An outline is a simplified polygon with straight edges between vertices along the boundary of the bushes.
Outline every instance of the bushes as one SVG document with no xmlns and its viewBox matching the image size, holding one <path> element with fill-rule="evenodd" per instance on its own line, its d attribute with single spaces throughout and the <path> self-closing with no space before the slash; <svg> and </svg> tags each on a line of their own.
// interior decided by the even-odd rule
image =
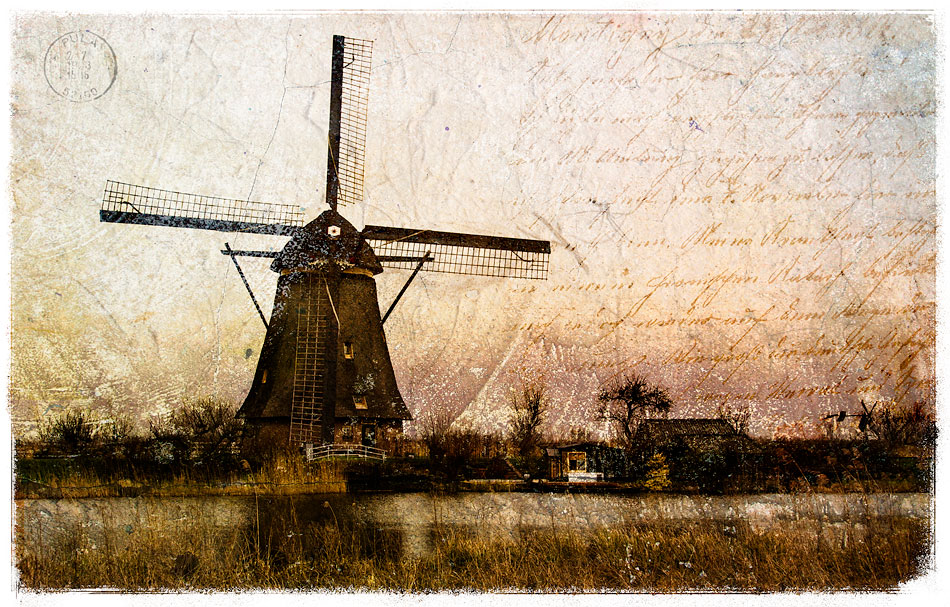
<svg viewBox="0 0 950 607">
<path fill-rule="evenodd" d="M 727 443 L 716 449 L 691 449 L 684 445 L 671 445 L 656 449 L 665 456 L 672 491 L 712 493 L 751 493 L 765 491 L 932 491 L 932 456 L 922 451 L 911 457 L 881 441 L 853 441 L 818 439 L 759 439 L 744 443 Z M 642 482 L 648 478 L 650 467 L 648 456 L 653 449 L 645 452 L 632 471 L 632 477 Z"/>
<path fill-rule="evenodd" d="M 40 443 L 49 451 L 60 454 L 73 455 L 88 451 L 95 444 L 97 437 L 97 431 L 90 414 L 82 410 L 69 410 L 59 417 L 45 423 L 40 430 Z"/>
<path fill-rule="evenodd" d="M 421 440 L 428 454 L 431 472 L 441 480 L 452 483 L 462 480 L 466 466 L 479 455 L 484 446 L 484 437 L 476 432 L 452 427 L 452 419 L 447 413 L 439 412 L 430 415 L 422 420 Z"/>
<path fill-rule="evenodd" d="M 890 444 L 882 440 L 729 439 L 712 448 L 692 448 L 686 443 L 658 448 L 643 446 L 631 453 L 605 447 L 587 449 L 589 470 L 603 471 L 607 479 L 625 483 L 629 487 L 664 488 L 660 478 L 666 476 L 673 492 L 740 493 L 767 491 L 932 491 L 934 454 L 926 449 Z M 98 420 L 87 411 L 73 410 L 43 424 L 36 445 L 17 444 L 17 479 L 42 482 L 85 474 L 110 483 L 122 478 L 147 482 L 181 477 L 193 481 L 228 481 L 230 475 L 260 470 L 265 477 L 277 473 L 266 462 L 299 461 L 295 449 L 279 455 L 258 451 L 244 463 L 237 454 L 244 427 L 229 404 L 209 398 L 189 400 L 163 420 L 152 422 L 147 433 L 136 433 L 128 419 L 120 415 Z M 462 479 L 546 478 L 548 463 L 540 449 L 516 458 L 517 445 L 502 438 L 453 427 L 449 415 L 432 414 L 421 418 L 420 439 L 402 445 L 407 469 L 394 474 L 392 470 L 369 467 L 354 472 L 354 478 L 367 487 L 410 488 L 417 490 L 431 485 L 443 489 L 460 488 Z M 666 475 L 656 473 L 662 467 L 648 457 L 658 450 L 665 458 Z"/>
<path fill-rule="evenodd" d="M 233 462 L 244 430 L 243 420 L 235 418 L 233 408 L 229 405 L 211 398 L 204 398 L 185 402 L 182 408 L 171 413 L 166 420 L 150 423 L 150 432 L 155 442 L 152 451 L 157 460 L 169 463 L 173 461 L 197 464 L 224 464 Z"/>
<path fill-rule="evenodd" d="M 151 421 L 146 436 L 135 432 L 134 426 L 128 418 L 119 414 L 103 419 L 88 411 L 80 409 L 69 410 L 62 415 L 43 424 L 39 432 L 39 443 L 34 450 L 42 455 L 63 456 L 89 455 L 94 456 L 135 456 L 147 452 L 157 461 L 167 463 L 174 461 L 196 463 L 214 463 L 229 458 L 235 452 L 243 433 L 243 420 L 234 417 L 234 408 L 229 404 L 210 398 L 187 400 L 182 406 L 164 419 Z"/>
<path fill-rule="evenodd" d="M 922 447 L 933 447 L 936 436 L 933 416 L 926 410 L 922 402 L 915 402 L 908 406 L 902 406 L 893 402 L 882 404 L 878 403 L 869 410 L 865 406 L 867 427 L 880 440 L 892 447 L 907 445 Z"/>
<path fill-rule="evenodd" d="M 92 413 L 81 409 L 73 409 L 67 411 L 58 417 L 45 422 L 40 426 L 38 444 L 32 445 L 32 450 L 41 455 L 52 456 L 104 455 L 126 447 L 128 443 L 140 438 L 135 435 L 133 423 L 126 416 L 117 413 L 107 418 L 100 418 Z"/>
<path fill-rule="evenodd" d="M 665 457 L 660 453 L 655 453 L 647 463 L 646 477 L 643 484 L 644 488 L 650 491 L 664 491 L 670 488 L 671 484 L 669 477 L 669 467 Z"/>
</svg>

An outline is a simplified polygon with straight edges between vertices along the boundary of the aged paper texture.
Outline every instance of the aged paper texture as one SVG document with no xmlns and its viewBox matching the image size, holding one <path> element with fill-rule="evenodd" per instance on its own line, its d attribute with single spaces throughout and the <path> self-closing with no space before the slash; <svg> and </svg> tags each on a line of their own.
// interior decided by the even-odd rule
<svg viewBox="0 0 950 607">
<path fill-rule="evenodd" d="M 625 13 L 413 13 L 145 15 L 19 13 L 11 21 L 10 215 L 11 321 L 9 400 L 14 438 L 35 437 L 70 410 L 92 412 L 80 426 L 130 419 L 146 434 L 194 398 L 227 405 L 224 424 L 268 374 L 258 368 L 280 278 L 268 258 L 242 257 L 240 270 L 223 251 L 277 251 L 289 240 L 284 236 L 99 221 L 107 181 L 234 200 L 281 204 L 310 221 L 325 212 L 333 35 L 372 41 L 362 201 L 339 210 L 354 227 L 380 226 L 550 241 L 550 264 L 544 281 L 421 271 L 377 332 L 411 419 L 393 441 L 421 448 L 427 427 L 482 438 L 508 433 L 518 386 L 539 382 L 549 403 L 538 440 L 517 453 L 558 471 L 541 481 L 511 464 L 514 441 L 477 456 L 500 464 L 503 480 L 484 474 L 465 500 L 410 488 L 358 499 L 339 466 L 303 489 L 278 466 L 266 468 L 229 442 L 221 478 L 201 477 L 209 458 L 175 477 L 158 431 L 138 453 L 167 494 L 151 493 L 147 475 L 69 477 L 83 453 L 48 450 L 17 470 L 17 567 L 31 588 L 113 585 L 120 588 L 265 587 L 398 588 L 397 565 L 422 572 L 416 561 L 357 546 L 348 566 L 276 554 L 309 538 L 321 559 L 331 538 L 356 545 L 343 509 L 379 514 L 371 535 L 400 554 L 430 557 L 439 575 L 406 588 L 471 588 L 472 569 L 432 547 L 452 511 L 468 531 L 448 538 L 457 549 L 480 531 L 503 536 L 480 570 L 533 551 L 555 582 L 520 582 L 532 588 L 658 591 L 713 589 L 786 590 L 786 561 L 760 557 L 778 544 L 739 544 L 768 526 L 805 557 L 789 589 L 891 588 L 925 572 L 932 527 L 932 440 L 889 444 L 894 471 L 868 472 L 868 408 L 912 412 L 931 440 L 936 406 L 937 28 L 927 13 Z M 748 474 L 744 492 L 707 483 L 700 452 L 681 493 L 671 495 L 670 466 L 661 452 L 627 450 L 616 460 L 641 466 L 614 486 L 618 505 L 602 509 L 571 482 L 602 483 L 607 472 L 585 467 L 598 454 L 620 452 L 617 428 L 597 413 L 605 387 L 634 376 L 661 388 L 673 403 L 667 415 L 685 428 L 747 419 L 748 428 L 727 428 L 740 478 L 749 454 L 791 470 L 790 444 L 836 474 L 815 470 Z M 606 521 L 612 561 L 578 584 L 558 569 L 566 562 L 587 576 L 593 543 L 550 563 L 547 548 Z M 411 272 L 388 268 L 374 278 L 381 313 L 396 299 Z M 383 464 L 427 464 L 429 487 L 441 487 L 432 451 L 407 451 Z M 105 552 L 141 567 L 82 578 Z M 696 524 L 732 559 L 695 557 Z M 688 535 L 643 543 L 669 512 Z M 377 425 L 365 422 L 345 444 L 376 449 Z M 353 390 L 353 419 L 317 428 L 341 433 L 368 406 L 365 391 Z M 192 541 L 191 525 L 233 540 L 225 559 L 217 540 Z M 492 590 L 509 586 L 509 567 L 477 588 Z M 181 487 L 201 495 L 188 509 L 176 501 Z M 907 563 L 873 567 L 900 547 Z M 271 503 L 260 507 L 257 490 L 269 482 Z M 340 357 L 353 359 L 353 344 L 340 338 Z M 45 540 L 63 529 L 61 553 Z M 184 537 L 165 552 L 146 547 Z M 378 565 L 378 579 L 360 569 L 369 560 Z M 17 456 L 41 452 L 18 441 Z M 380 373 L 359 378 L 370 391 Z M 651 564 L 676 553 L 667 570 Z M 116 542 L 89 539 L 105 529 Z M 507 481 L 505 497 L 488 482 Z"/>
<path fill-rule="evenodd" d="M 723 404 L 751 410 L 751 431 L 762 436 L 817 432 L 820 417 L 870 401 L 919 402 L 932 411 L 935 397 L 935 27 L 923 14 L 363 14 L 299 16 L 17 15 L 12 27 L 12 363 L 10 399 L 15 432 L 27 432 L 47 416 L 76 404 L 131 413 L 142 423 L 175 407 L 186 395 L 212 395 L 239 403 L 249 388 L 264 329 L 223 247 L 274 248 L 272 237 L 99 223 L 98 209 L 106 179 L 184 192 L 297 205 L 312 219 L 324 209 L 329 50 L 333 33 L 375 40 L 368 120 L 364 205 L 342 211 L 355 225 L 378 224 L 551 240 L 551 271 L 545 282 L 425 273 L 408 291 L 385 328 L 400 389 L 415 418 L 445 410 L 460 424 L 497 431 L 506 423 L 510 378 L 526 370 L 544 374 L 558 407 L 548 424 L 558 432 L 584 427 L 603 437 L 608 427 L 591 419 L 598 387 L 619 374 L 636 370 L 671 391 L 676 416 L 706 416 Z M 268 315 L 277 278 L 264 262 L 245 261 L 247 277 Z M 387 306 L 407 277 L 394 270 L 378 277 L 381 306 Z"/>
</svg>

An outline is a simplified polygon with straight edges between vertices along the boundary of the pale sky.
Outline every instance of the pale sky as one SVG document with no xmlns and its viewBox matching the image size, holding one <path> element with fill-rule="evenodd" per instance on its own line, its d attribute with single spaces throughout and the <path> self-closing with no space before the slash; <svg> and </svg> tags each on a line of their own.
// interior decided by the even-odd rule
<svg viewBox="0 0 950 607">
<path fill-rule="evenodd" d="M 115 407 L 145 419 L 179 405 L 183 397 L 213 395 L 239 403 L 248 390 L 265 331 L 222 245 L 245 249 L 282 247 L 283 238 L 99 223 L 98 208 L 106 179 L 187 192 L 299 205 L 313 218 L 323 210 L 329 63 L 333 33 L 375 40 L 368 123 L 364 205 L 342 211 L 359 228 L 365 223 L 544 239 L 552 242 L 550 277 L 546 282 L 425 274 L 415 281 L 385 326 L 400 390 L 416 417 L 444 408 L 477 428 L 498 429 L 506 422 L 508 390 L 524 377 L 542 379 L 555 405 L 550 422 L 560 429 L 604 427 L 590 420 L 598 388 L 626 372 L 639 372 L 670 391 L 677 416 L 709 416 L 720 403 L 751 410 L 756 433 L 791 432 L 831 412 L 860 409 L 860 399 L 935 402 L 936 45 L 933 21 L 921 14 L 625 14 L 621 15 L 365 14 L 294 16 L 123 16 L 21 15 L 13 22 L 11 79 L 12 311 L 11 404 L 15 425 L 73 406 Z M 86 31 L 107 42 L 117 65 L 115 80 L 99 97 L 76 100 L 50 72 L 47 50 L 63 34 Z M 249 259 L 242 266 L 268 316 L 276 280 L 266 261 Z M 376 280 L 385 310 L 409 272 L 387 271 Z M 90 52 L 90 79 L 108 78 L 103 56 Z"/>
</svg>

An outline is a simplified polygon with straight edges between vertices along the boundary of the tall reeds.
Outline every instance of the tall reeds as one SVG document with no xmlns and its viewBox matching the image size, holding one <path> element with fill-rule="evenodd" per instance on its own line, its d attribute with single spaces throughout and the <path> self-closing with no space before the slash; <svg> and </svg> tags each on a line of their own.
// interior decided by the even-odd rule
<svg viewBox="0 0 950 607">
<path fill-rule="evenodd" d="M 406 550 L 404 532 L 360 523 L 325 502 L 326 516 L 303 524 L 293 508 L 258 512 L 245 524 L 234 527 L 199 515 L 155 529 L 109 524 L 97 530 L 80 526 L 31 534 L 29 544 L 20 529 L 15 554 L 22 589 L 41 590 L 108 587 L 126 590 L 185 589 L 356 589 L 416 592 L 435 590 L 503 590 L 673 592 L 698 589 L 751 591 L 890 589 L 925 572 L 931 541 L 927 521 L 899 516 L 856 516 L 851 522 L 830 524 L 802 511 L 800 519 L 760 529 L 741 521 L 691 520 L 628 524 L 588 531 L 533 527 L 495 533 L 436 523 L 429 528 L 424 550 Z"/>
</svg>

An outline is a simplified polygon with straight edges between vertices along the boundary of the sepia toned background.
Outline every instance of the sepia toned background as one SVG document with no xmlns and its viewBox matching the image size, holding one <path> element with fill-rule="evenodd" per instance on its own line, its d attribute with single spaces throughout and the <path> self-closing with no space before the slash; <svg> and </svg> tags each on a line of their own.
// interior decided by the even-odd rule
<svg viewBox="0 0 950 607">
<path fill-rule="evenodd" d="M 13 21 L 11 88 L 12 341 L 10 395 L 15 432 L 26 432 L 46 416 L 77 406 L 129 413 L 142 422 L 177 407 L 183 397 L 212 395 L 240 404 L 249 387 L 265 331 L 224 248 L 279 248 L 283 238 L 98 223 L 99 200 L 107 179 L 185 192 L 299 205 L 311 219 L 323 211 L 331 36 L 337 34 L 375 40 L 368 124 L 364 206 L 341 210 L 359 228 L 365 223 L 551 240 L 551 270 L 547 282 L 429 274 L 416 279 L 385 326 L 400 390 L 417 421 L 440 411 L 478 429 L 499 430 L 506 424 L 510 389 L 526 377 L 543 381 L 554 404 L 549 431 L 607 430 L 592 419 L 598 389 L 624 373 L 639 372 L 671 392 L 674 416 L 709 416 L 721 405 L 751 410 L 751 430 L 763 436 L 811 433 L 828 412 L 860 410 L 860 400 L 934 404 L 936 211 L 935 175 L 936 39 L 933 21 L 923 14 L 414 14 L 409 15 L 205 16 L 20 15 Z M 74 99 L 48 76 L 47 50 L 62 34 L 88 31 L 102 38 L 115 55 L 116 79 L 98 98 Z M 265 260 L 242 263 L 267 316 L 277 279 Z M 389 270 L 376 279 L 385 310 L 409 274 Z"/>
</svg>

